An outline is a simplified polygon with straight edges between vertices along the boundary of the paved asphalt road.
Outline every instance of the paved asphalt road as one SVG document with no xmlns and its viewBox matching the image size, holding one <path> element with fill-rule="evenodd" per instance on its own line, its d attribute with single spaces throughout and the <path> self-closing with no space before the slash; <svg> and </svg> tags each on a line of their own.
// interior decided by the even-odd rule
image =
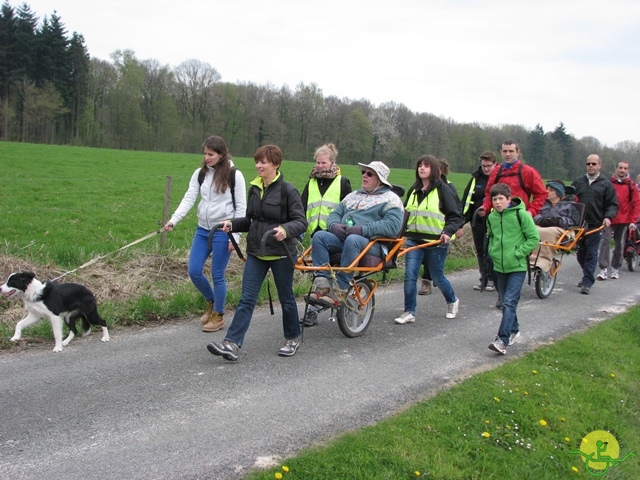
<svg viewBox="0 0 640 480">
<path fill-rule="evenodd" d="M 522 333 L 520 344 L 510 348 L 507 357 L 500 357 L 487 349 L 499 325 L 500 313 L 494 306 L 496 293 L 472 291 L 478 275 L 470 271 L 449 276 L 461 301 L 458 319 L 446 320 L 444 299 L 437 289 L 431 296 L 419 297 L 418 322 L 403 326 L 394 325 L 392 319 L 403 311 L 401 284 L 379 290 L 373 326 L 362 338 L 346 339 L 324 313 L 319 326 L 305 330 L 305 342 L 294 358 L 281 358 L 276 355 L 282 336 L 278 308 L 273 318 L 265 307 L 257 310 L 238 363 L 230 363 L 209 354 L 204 345 L 211 339 L 222 340 L 223 332 L 203 334 L 197 319 L 141 330 L 122 329 L 113 331 L 111 343 L 101 344 L 98 330 L 89 337 L 75 340 L 61 354 L 52 354 L 53 343 L 19 352 L 0 355 L 0 479 L 240 479 L 248 469 L 274 456 L 285 456 L 348 430 L 375 422 L 473 372 L 497 366 L 544 343 L 548 343 L 621 312 L 640 300 L 640 272 L 622 271 L 619 281 L 598 282 L 589 296 L 580 295 L 575 284 L 580 277 L 574 255 L 564 261 L 554 293 L 548 300 L 538 300 L 533 286 L 524 286 L 519 311 Z"/>
</svg>

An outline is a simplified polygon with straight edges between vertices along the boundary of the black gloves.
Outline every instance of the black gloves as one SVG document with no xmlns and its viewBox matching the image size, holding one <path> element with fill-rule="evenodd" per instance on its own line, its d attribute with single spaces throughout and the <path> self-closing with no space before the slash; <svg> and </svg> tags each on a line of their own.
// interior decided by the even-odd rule
<svg viewBox="0 0 640 480">
<path fill-rule="evenodd" d="M 544 219 L 540 219 L 538 225 L 541 227 L 551 227 L 558 226 L 559 224 L 559 219 L 557 218 L 542 218 Z"/>
<path fill-rule="evenodd" d="M 346 228 L 346 234 L 347 236 L 353 234 L 362 236 L 363 232 L 362 226 L 361 225 L 357 225 L 355 226 L 351 226 Z"/>
<path fill-rule="evenodd" d="M 330 232 L 340 239 L 343 243 L 347 236 L 347 226 L 342 224 L 334 223 L 330 228 Z"/>
</svg>

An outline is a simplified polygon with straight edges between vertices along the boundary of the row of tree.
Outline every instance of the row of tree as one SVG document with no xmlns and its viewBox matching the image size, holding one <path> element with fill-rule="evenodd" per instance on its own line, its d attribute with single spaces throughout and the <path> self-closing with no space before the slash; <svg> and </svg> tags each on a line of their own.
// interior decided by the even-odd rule
<svg viewBox="0 0 640 480">
<path fill-rule="evenodd" d="M 545 132 L 539 124 L 531 132 L 521 125 L 500 125 L 463 124 L 427 113 L 412 112 L 405 105 L 388 102 L 377 106 L 365 99 L 356 100 L 324 95 L 318 85 L 301 83 L 295 87 L 222 82 L 220 74 L 210 64 L 197 60 L 188 60 L 173 68 L 153 60 L 140 60 L 129 50 L 113 52 L 110 61 L 89 57 L 82 35 L 74 33 L 69 37 L 61 20 L 55 13 L 41 22 L 26 3 L 15 9 L 5 2 L 0 17 L 0 138 L 14 141 L 69 144 L 111 148 L 185 152 L 199 151 L 202 140 L 213 133 L 225 138 L 235 156 L 251 156 L 257 147 L 266 143 L 279 144 L 289 159 L 309 160 L 318 146 L 327 142 L 336 143 L 341 164 L 383 159 L 391 166 L 413 168 L 416 158 L 425 153 L 448 159 L 454 171 L 464 172 L 476 169 L 479 155 L 484 150 L 498 150 L 503 140 L 511 137 L 520 143 L 525 160 L 540 170 L 544 177 L 570 179 L 584 172 L 584 160 L 589 153 L 599 152 L 605 161 L 607 173 L 612 171 L 614 162 L 625 159 L 631 163 L 632 171 L 640 172 L 640 143 L 624 142 L 612 148 L 605 147 L 594 137 L 574 138 L 561 122 L 552 132 Z"/>
</svg>

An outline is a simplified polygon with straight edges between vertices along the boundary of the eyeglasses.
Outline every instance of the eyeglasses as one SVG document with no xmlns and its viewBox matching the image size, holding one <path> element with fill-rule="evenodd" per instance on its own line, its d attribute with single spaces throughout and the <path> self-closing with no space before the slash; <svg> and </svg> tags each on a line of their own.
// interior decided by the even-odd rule
<svg viewBox="0 0 640 480">
<path fill-rule="evenodd" d="M 586 165 L 589 166 L 594 166 L 598 165 L 597 162 L 587 162 Z"/>
<path fill-rule="evenodd" d="M 364 170 L 360 172 L 362 173 L 360 174 L 365 175 L 369 177 L 373 177 L 375 175 L 372 171 L 368 171 Z"/>
</svg>

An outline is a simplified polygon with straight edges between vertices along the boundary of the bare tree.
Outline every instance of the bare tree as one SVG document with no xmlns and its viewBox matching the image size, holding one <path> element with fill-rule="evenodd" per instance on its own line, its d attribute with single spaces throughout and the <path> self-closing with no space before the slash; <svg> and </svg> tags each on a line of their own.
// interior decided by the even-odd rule
<svg viewBox="0 0 640 480">
<path fill-rule="evenodd" d="M 175 96 L 179 114 L 187 120 L 191 127 L 191 133 L 200 137 L 204 137 L 210 129 L 214 104 L 214 85 L 221 80 L 220 74 L 210 64 L 194 59 L 190 59 L 180 64 L 174 70 L 175 82 Z"/>
</svg>

